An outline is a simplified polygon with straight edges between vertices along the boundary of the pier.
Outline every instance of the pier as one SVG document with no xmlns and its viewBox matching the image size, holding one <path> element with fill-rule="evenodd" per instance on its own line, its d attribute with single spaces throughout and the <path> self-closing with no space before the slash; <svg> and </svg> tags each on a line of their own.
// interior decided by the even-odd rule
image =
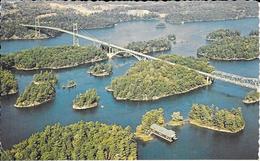
<svg viewBox="0 0 260 161">
<path fill-rule="evenodd" d="M 149 134 L 153 134 L 170 142 L 175 141 L 173 140 L 177 140 L 176 134 L 173 130 L 169 130 L 156 124 L 152 124 L 150 127 L 151 129 L 151 133 Z"/>
</svg>

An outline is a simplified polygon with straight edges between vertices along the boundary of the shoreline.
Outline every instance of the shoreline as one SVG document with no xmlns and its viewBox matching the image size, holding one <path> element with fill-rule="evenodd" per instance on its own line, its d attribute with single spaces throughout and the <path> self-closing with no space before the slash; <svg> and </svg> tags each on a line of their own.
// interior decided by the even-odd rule
<svg viewBox="0 0 260 161">
<path fill-rule="evenodd" d="M 109 76 L 111 74 L 107 72 L 105 72 L 100 74 L 96 74 L 92 72 L 87 72 L 91 75 L 97 77 Z"/>
<path fill-rule="evenodd" d="M 35 107 L 45 103 L 49 102 L 53 100 L 53 98 L 49 98 L 51 99 L 48 99 L 42 102 L 36 102 L 32 104 L 26 105 L 19 105 L 15 104 L 13 105 L 17 108 L 26 108 Z"/>
<path fill-rule="evenodd" d="M 80 107 L 76 105 L 74 103 L 72 108 L 76 110 L 83 110 L 93 108 L 98 106 L 98 103 L 96 102 L 90 105 L 89 106 L 85 105 L 81 107 Z"/>
<path fill-rule="evenodd" d="M 227 129 L 221 129 L 219 128 L 206 125 L 202 125 L 202 124 L 190 119 L 189 118 L 189 122 L 192 126 L 193 125 L 204 128 L 216 131 L 228 133 L 236 133 L 244 129 L 245 125 L 243 126 L 239 129 L 235 131 L 225 130 Z"/>
<path fill-rule="evenodd" d="M 212 81 L 208 82 L 210 83 L 206 83 L 202 85 L 200 85 L 196 87 L 180 92 L 175 93 L 173 94 L 169 94 L 161 96 L 154 97 L 151 99 L 131 99 L 125 98 L 115 97 L 113 94 L 113 97 L 117 100 L 122 101 L 120 100 L 125 101 L 127 100 L 132 101 L 153 101 L 163 98 L 176 95 L 187 93 L 196 89 L 211 85 L 214 82 Z M 114 90 L 107 87 L 104 88 L 109 92 L 112 92 L 112 95 Z"/>
<path fill-rule="evenodd" d="M 109 59 L 107 58 L 104 59 L 93 59 L 89 61 L 86 61 L 81 63 L 77 63 L 73 65 L 68 65 L 60 67 L 51 67 L 35 68 L 29 68 L 31 69 L 27 68 L 19 68 L 15 66 L 12 67 L 16 69 L 16 70 L 25 71 L 41 70 L 48 70 L 46 69 L 57 70 L 71 68 L 86 64 L 87 64 L 103 61 Z"/>
<path fill-rule="evenodd" d="M 18 93 L 18 89 L 13 90 L 13 89 L 7 93 L 3 94 L 0 95 L 0 96 L 4 96 L 13 95 Z"/>
<path fill-rule="evenodd" d="M 259 58 L 259 56 L 258 56 L 251 58 L 247 58 L 249 59 L 245 58 L 217 58 L 213 57 L 215 58 L 209 57 L 207 55 L 199 53 L 196 54 L 200 57 L 204 57 L 207 58 L 211 60 L 224 61 L 249 61 L 254 60 Z"/>
<path fill-rule="evenodd" d="M 241 101 L 246 104 L 251 104 L 258 103 L 260 100 L 260 99 L 256 100 L 250 100 L 252 101 L 246 100 Z"/>
</svg>

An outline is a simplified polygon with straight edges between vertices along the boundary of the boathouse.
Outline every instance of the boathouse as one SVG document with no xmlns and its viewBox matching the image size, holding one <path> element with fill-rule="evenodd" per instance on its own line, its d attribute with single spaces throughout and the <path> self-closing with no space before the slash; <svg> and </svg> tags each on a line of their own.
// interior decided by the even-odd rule
<svg viewBox="0 0 260 161">
<path fill-rule="evenodd" d="M 153 134 L 162 138 L 170 142 L 175 141 L 173 140 L 177 140 L 176 134 L 173 130 L 169 130 L 163 127 L 156 124 L 152 124 L 150 127 L 151 131 L 151 134 Z"/>
</svg>

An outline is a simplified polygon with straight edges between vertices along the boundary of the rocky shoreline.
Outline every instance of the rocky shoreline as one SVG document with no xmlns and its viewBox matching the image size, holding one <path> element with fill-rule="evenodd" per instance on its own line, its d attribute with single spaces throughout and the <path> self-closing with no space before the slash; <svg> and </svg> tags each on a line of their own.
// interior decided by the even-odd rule
<svg viewBox="0 0 260 161">
<path fill-rule="evenodd" d="M 80 110 L 88 109 L 93 108 L 98 106 L 98 103 L 96 102 L 88 106 L 84 105 L 85 106 L 80 107 L 74 104 L 73 105 L 73 109 Z"/>
<path fill-rule="evenodd" d="M 53 100 L 53 98 L 49 98 L 51 99 L 48 99 L 42 102 L 35 102 L 28 105 L 20 105 L 14 104 L 15 107 L 20 108 L 26 108 L 38 106 L 45 103 L 49 102 Z"/>
<path fill-rule="evenodd" d="M 248 100 L 243 100 L 242 102 L 246 104 L 253 104 L 259 102 L 260 100 L 259 99 L 257 100 L 250 100 L 252 101 Z"/>
<path fill-rule="evenodd" d="M 244 61 L 242 60 L 247 61 L 254 60 L 259 58 L 259 56 L 258 56 L 251 58 L 245 59 L 247 58 L 220 58 L 212 57 L 208 57 L 207 54 L 202 53 L 198 53 L 196 54 L 200 57 L 205 57 L 211 60 L 224 61 L 240 61 L 240 60 Z"/>
</svg>

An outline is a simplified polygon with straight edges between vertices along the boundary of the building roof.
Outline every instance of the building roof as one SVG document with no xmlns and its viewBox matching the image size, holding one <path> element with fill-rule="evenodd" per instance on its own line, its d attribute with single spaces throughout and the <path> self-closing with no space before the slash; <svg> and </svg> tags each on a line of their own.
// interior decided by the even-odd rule
<svg viewBox="0 0 260 161">
<path fill-rule="evenodd" d="M 175 137 L 176 134 L 175 133 L 173 130 L 169 130 L 156 124 L 153 124 L 149 127 L 152 129 L 165 135 L 169 137 Z"/>
</svg>

